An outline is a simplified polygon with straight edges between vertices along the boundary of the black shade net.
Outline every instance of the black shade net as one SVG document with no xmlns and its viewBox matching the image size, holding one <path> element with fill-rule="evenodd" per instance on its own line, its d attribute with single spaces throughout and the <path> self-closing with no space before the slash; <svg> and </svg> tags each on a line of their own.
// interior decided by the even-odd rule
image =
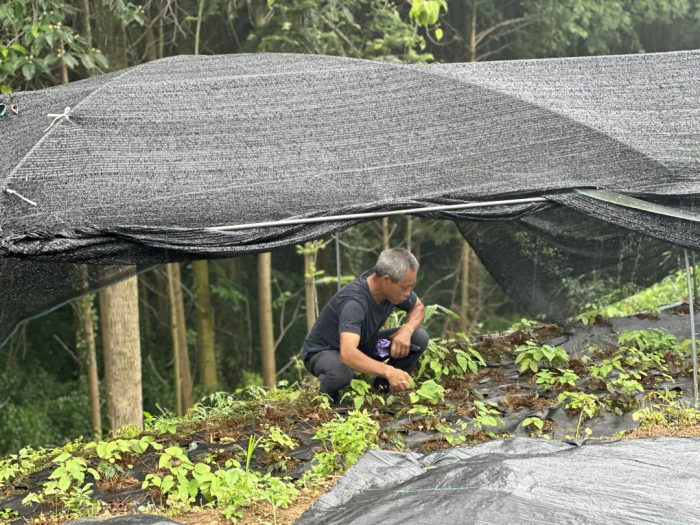
<svg viewBox="0 0 700 525">
<path fill-rule="evenodd" d="M 0 342 L 23 320 L 158 263 L 233 256 L 264 251 L 323 237 L 358 223 L 350 220 L 234 231 L 212 230 L 217 226 L 516 198 L 545 197 L 549 202 L 421 214 L 426 217 L 453 220 L 503 289 L 533 313 L 559 319 L 576 312 L 583 301 L 619 298 L 657 281 L 678 265 L 677 246 L 700 247 L 698 223 L 692 219 L 700 185 L 700 51 L 662 54 L 424 66 L 409 66 L 325 56 L 278 54 L 174 57 L 56 88 L 0 96 L 0 102 L 16 104 L 20 110 L 0 119 L 0 299 Z M 596 189 L 661 205 L 679 213 L 666 216 L 574 191 Z"/>
</svg>

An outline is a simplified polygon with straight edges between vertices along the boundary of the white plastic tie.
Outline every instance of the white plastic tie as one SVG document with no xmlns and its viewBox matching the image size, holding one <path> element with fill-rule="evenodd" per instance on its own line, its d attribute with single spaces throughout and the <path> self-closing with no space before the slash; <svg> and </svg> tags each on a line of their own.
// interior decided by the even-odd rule
<svg viewBox="0 0 700 525">
<path fill-rule="evenodd" d="M 48 114 L 47 116 L 50 118 L 54 118 L 54 119 L 50 125 L 44 130 L 44 133 L 48 132 L 60 119 L 64 118 L 68 121 L 70 121 L 69 115 L 70 109 L 70 107 L 66 107 L 63 113 L 61 114 Z"/>
<path fill-rule="evenodd" d="M 37 206 L 37 203 L 23 196 L 17 192 L 11 189 L 7 188 L 6 190 L 5 188 L 5 193 L 19 197 L 20 199 L 33 206 Z"/>
</svg>

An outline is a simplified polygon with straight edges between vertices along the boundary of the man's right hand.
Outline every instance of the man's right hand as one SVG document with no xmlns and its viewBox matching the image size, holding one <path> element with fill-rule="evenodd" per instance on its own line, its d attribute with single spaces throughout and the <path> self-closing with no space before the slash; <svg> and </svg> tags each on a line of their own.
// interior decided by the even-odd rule
<svg viewBox="0 0 700 525">
<path fill-rule="evenodd" d="M 387 365 L 387 370 L 385 373 L 385 377 L 388 381 L 390 386 L 393 390 L 402 391 L 408 390 L 410 386 L 412 380 L 410 375 L 406 372 L 402 370 Z"/>
</svg>

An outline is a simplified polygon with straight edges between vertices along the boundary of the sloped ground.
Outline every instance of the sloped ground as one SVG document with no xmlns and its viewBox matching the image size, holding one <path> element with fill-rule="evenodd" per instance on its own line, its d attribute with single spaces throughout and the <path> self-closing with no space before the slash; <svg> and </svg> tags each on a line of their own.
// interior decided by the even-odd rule
<svg viewBox="0 0 700 525">
<path fill-rule="evenodd" d="M 598 319 L 592 324 L 522 326 L 519 330 L 480 338 L 470 343 L 448 342 L 431 346 L 418 379 L 418 392 L 379 400 L 357 384 L 343 406 L 332 409 L 320 405 L 310 388 L 286 389 L 273 393 L 255 392 L 236 397 L 221 394 L 197 407 L 186 418 L 150 421 L 146 434 L 122 435 L 116 457 L 104 443 L 95 448 L 73 443 L 61 451 L 32 452 L 0 463 L 0 521 L 15 524 L 37 519 L 36 523 L 56 525 L 69 521 L 68 506 L 79 511 L 71 516 L 93 514 L 102 517 L 138 512 L 165 512 L 181 523 L 232 523 L 222 512 L 221 499 L 214 499 L 213 510 L 200 511 L 207 502 L 204 482 L 195 480 L 195 467 L 209 473 L 234 469 L 241 477 L 237 483 L 248 483 L 246 461 L 261 492 L 225 493 L 243 515 L 239 523 L 291 523 L 338 480 L 345 463 L 344 443 L 316 439 L 317 432 L 360 406 L 379 427 L 373 436 L 377 448 L 422 453 L 509 437 L 542 437 L 557 441 L 609 437 L 683 436 L 700 434 L 694 412 L 658 416 L 661 412 L 647 409 L 646 416 L 636 421 L 633 415 L 654 392 L 673 392 L 655 403 L 672 407 L 679 397 L 692 398 L 692 368 L 688 345 L 681 343 L 691 336 L 686 304 L 663 308 L 658 317 L 647 314 L 616 319 Z M 45 493 L 50 474 L 66 462 L 55 462 L 62 452 L 84 461 L 82 482 L 71 479 L 64 488 L 66 495 L 84 483 L 93 482 L 92 494 L 77 501 L 44 494 L 45 501 L 22 505 L 27 495 Z M 191 501 L 174 500 L 156 486 L 142 488 L 142 483 L 154 475 L 161 480 L 178 472 L 194 485 Z M 323 451 L 335 453 L 336 467 L 310 476 Z M 274 482 L 262 478 L 268 471 L 278 478 L 291 478 L 279 499 L 272 496 Z M 522 350 L 545 349 L 555 359 L 541 358 L 528 365 Z M 163 454 L 175 446 L 183 455 L 163 462 Z M 264 438 L 249 455 L 250 436 Z M 459 354 L 465 351 L 473 366 L 461 366 Z M 178 471 L 186 462 L 193 466 L 190 471 Z M 418 406 L 423 413 L 407 413 Z"/>
</svg>

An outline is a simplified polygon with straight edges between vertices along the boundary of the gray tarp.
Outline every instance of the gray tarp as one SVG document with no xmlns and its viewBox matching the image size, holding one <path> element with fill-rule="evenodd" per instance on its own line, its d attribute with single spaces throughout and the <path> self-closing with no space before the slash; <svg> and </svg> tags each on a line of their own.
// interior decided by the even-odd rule
<svg viewBox="0 0 700 525">
<path fill-rule="evenodd" d="M 700 52 L 415 67 L 326 56 L 271 54 L 173 57 L 53 89 L 0 96 L 0 101 L 18 104 L 19 114 L 7 113 L 0 126 L 0 343 L 20 321 L 156 263 L 228 256 L 268 250 L 326 236 L 355 223 L 347 221 L 229 232 L 206 229 L 215 226 L 502 198 L 542 196 L 553 202 L 425 215 L 455 221 L 491 273 L 508 293 L 534 312 L 560 317 L 580 307 L 571 297 L 586 297 L 603 287 L 625 294 L 655 281 L 676 265 L 669 242 L 700 248 L 697 223 L 626 209 L 570 192 L 578 188 L 599 188 L 693 211 L 700 188 Z M 48 132 L 49 114 L 60 114 L 69 106 L 70 121 L 60 118 Z M 38 204 L 31 206 L 7 188 Z"/>
<path fill-rule="evenodd" d="M 520 438 L 513 438 L 426 455 L 383 451 L 370 451 L 341 478 L 336 487 L 326 494 L 295 523 L 299 525 L 389 525 L 420 524 L 443 525 L 494 524 L 552 525 L 649 524 L 698 524 L 700 512 L 700 439 L 658 438 L 608 442 L 590 442 L 580 447 L 558 442 Z"/>
</svg>

